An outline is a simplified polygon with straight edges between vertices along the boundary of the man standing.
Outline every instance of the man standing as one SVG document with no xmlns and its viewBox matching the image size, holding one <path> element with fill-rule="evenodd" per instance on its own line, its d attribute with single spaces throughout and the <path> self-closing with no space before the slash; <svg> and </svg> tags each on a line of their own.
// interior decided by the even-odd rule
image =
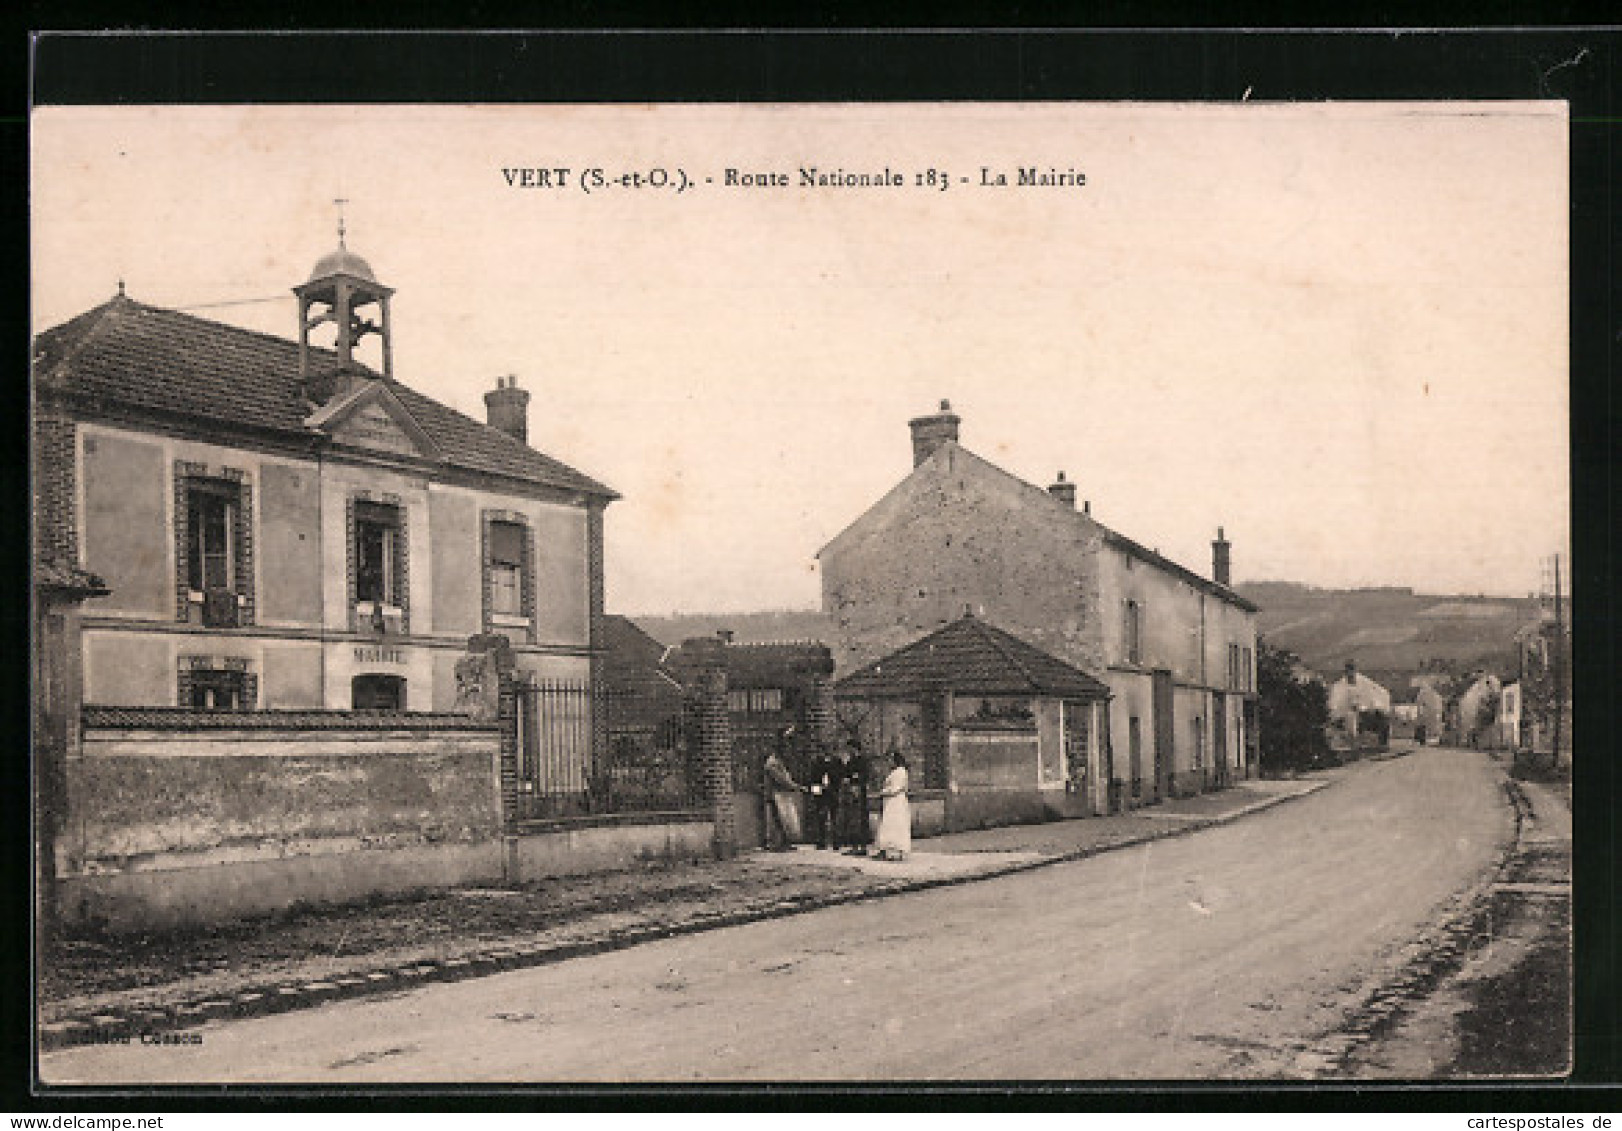
<svg viewBox="0 0 1622 1131">
<path fill-rule="evenodd" d="M 840 782 L 843 775 L 843 765 L 823 748 L 819 750 L 811 765 L 808 804 L 811 827 L 810 833 L 818 848 L 828 848 L 836 827 Z"/>
<path fill-rule="evenodd" d="M 791 743 L 794 727 L 788 726 L 779 733 L 777 747 L 768 756 L 764 765 L 765 822 L 766 846 L 773 851 L 788 851 L 800 837 L 800 823 L 793 796 L 805 789 L 794 780 L 782 758 Z"/>
<path fill-rule="evenodd" d="M 839 821 L 840 834 L 837 841 L 850 855 L 866 855 L 871 838 L 868 809 L 869 763 L 856 740 L 849 740 L 842 750 L 842 763 L 843 775 L 840 788 Z"/>
</svg>

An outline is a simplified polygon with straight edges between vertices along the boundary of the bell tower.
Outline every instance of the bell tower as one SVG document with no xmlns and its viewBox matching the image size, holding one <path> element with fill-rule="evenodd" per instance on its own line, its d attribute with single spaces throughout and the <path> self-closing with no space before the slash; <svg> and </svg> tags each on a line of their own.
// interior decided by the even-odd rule
<svg viewBox="0 0 1622 1131">
<path fill-rule="evenodd" d="M 339 247 L 318 260 L 306 282 L 293 288 L 299 304 L 299 347 L 300 379 L 306 398 L 319 404 L 345 392 L 366 375 L 366 367 L 355 358 L 356 347 L 372 333 L 380 337 L 382 374 L 392 376 L 389 304 L 394 289 L 379 283 L 366 260 L 346 248 L 346 230 L 341 209 L 345 200 L 336 201 L 340 208 L 338 227 Z M 330 322 L 337 328 L 333 347 L 338 357 L 335 368 L 320 355 L 311 339 L 312 331 Z"/>
</svg>

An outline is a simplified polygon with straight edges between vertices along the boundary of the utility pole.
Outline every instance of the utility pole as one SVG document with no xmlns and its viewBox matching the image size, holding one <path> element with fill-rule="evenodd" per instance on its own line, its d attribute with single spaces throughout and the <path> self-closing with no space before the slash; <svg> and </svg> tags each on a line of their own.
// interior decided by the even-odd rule
<svg viewBox="0 0 1622 1131">
<path fill-rule="evenodd" d="M 1554 556 L 1554 591 L 1555 635 L 1552 668 L 1555 708 L 1552 764 L 1555 769 L 1559 768 L 1564 711 L 1564 667 L 1563 658 L 1565 638 L 1560 570 L 1560 556 L 1557 552 Z"/>
</svg>

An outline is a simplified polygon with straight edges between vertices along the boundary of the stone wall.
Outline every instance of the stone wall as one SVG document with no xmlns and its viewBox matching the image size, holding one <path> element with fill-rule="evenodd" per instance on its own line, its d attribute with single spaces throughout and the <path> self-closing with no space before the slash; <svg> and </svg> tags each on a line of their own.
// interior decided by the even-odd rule
<svg viewBox="0 0 1622 1131">
<path fill-rule="evenodd" d="M 66 762 L 67 821 L 56 846 L 64 919 L 124 929 L 210 921 L 285 908 L 293 903 L 338 900 L 500 878 L 499 742 L 496 730 L 457 716 L 365 716 L 350 712 L 254 712 L 236 716 L 184 711 L 123 711 L 89 708 L 79 753 Z"/>
</svg>

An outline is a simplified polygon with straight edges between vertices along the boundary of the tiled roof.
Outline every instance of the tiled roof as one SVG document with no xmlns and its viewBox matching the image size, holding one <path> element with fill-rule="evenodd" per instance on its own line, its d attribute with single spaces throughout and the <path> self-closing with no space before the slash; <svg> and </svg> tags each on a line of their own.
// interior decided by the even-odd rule
<svg viewBox="0 0 1622 1131">
<path fill-rule="evenodd" d="M 110 591 L 102 579 L 97 575 L 68 564 L 58 559 L 36 560 L 34 571 L 34 584 L 38 587 L 92 596 L 107 595 Z"/>
<path fill-rule="evenodd" d="M 602 619 L 602 641 L 605 652 L 602 672 L 604 688 L 620 697 L 614 708 L 618 715 L 637 714 L 644 705 L 641 700 L 664 700 L 682 692 L 676 673 L 667 669 L 663 659 L 668 649 L 626 616 L 606 613 Z M 665 704 L 661 702 L 652 704 L 658 711 L 666 710 Z"/>
<path fill-rule="evenodd" d="M 227 429 L 244 427 L 301 436 L 314 443 L 321 436 L 304 423 L 311 409 L 301 393 L 297 342 L 140 303 L 121 295 L 38 336 L 35 345 L 35 374 L 39 387 L 99 403 L 184 418 Z M 612 498 L 611 489 L 495 429 L 437 402 L 394 380 L 386 383 L 451 466 Z M 319 367 L 336 368 L 337 358 L 331 351 L 316 349 Z"/>
<path fill-rule="evenodd" d="M 1108 699 L 1111 691 L 1103 682 L 981 619 L 968 614 L 943 628 L 840 680 L 835 688 L 839 697 L 909 698 L 928 691 L 948 691 L 983 694 L 1035 695 L 1059 698 Z"/>
<path fill-rule="evenodd" d="M 1174 574 L 1193 587 L 1252 613 L 1260 611 L 1256 605 L 1227 586 L 1206 578 L 1121 534 L 1100 524 L 1106 541 L 1138 558 Z"/>
<path fill-rule="evenodd" d="M 658 664 L 667 650 L 665 646 L 649 634 L 632 619 L 620 614 L 604 613 L 601 622 L 603 645 L 612 659 L 628 663 L 636 662 Z"/>
<path fill-rule="evenodd" d="M 423 730 L 443 731 L 492 730 L 496 724 L 477 722 L 468 715 L 439 712 L 400 712 L 394 711 L 287 709 L 257 710 L 201 710 L 171 707 L 126 707 L 86 705 L 82 711 L 85 727 L 112 729 L 195 730 L 322 730 L 377 731 Z"/>
<path fill-rule="evenodd" d="M 812 641 L 727 643 L 719 647 L 731 688 L 777 688 L 791 686 L 812 677 L 831 675 L 834 665 L 830 651 L 824 644 Z M 693 678 L 697 663 L 686 643 L 670 653 L 667 666 L 672 675 L 686 684 Z"/>
</svg>

